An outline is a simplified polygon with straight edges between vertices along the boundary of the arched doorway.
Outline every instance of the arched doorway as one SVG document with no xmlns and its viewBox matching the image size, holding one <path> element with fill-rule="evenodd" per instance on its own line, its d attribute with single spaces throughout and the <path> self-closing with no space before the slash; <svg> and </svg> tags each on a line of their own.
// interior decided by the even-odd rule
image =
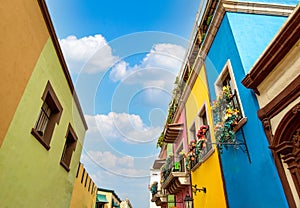
<svg viewBox="0 0 300 208">
<path fill-rule="evenodd" d="M 296 207 L 300 206 L 300 156 L 300 103 L 299 103 L 287 112 L 280 122 L 278 126 L 271 142 L 270 148 L 272 151 L 275 161 L 284 189 L 288 202 L 291 207 Z"/>
</svg>

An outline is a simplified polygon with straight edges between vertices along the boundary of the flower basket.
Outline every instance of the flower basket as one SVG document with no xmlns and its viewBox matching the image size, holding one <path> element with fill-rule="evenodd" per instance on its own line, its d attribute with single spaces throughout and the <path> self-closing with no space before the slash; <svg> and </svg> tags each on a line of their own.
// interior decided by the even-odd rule
<svg viewBox="0 0 300 208">
<path fill-rule="evenodd" d="M 216 139 L 216 142 L 220 150 L 221 148 L 222 150 L 224 144 L 235 144 L 236 140 L 234 128 L 238 123 L 239 110 L 235 108 L 233 106 L 231 101 L 233 97 L 231 90 L 229 86 L 224 86 L 221 93 L 214 102 L 212 107 L 213 111 L 214 126 L 215 126 L 214 130 Z"/>
<path fill-rule="evenodd" d="M 203 150 L 206 146 L 207 139 L 206 138 L 206 134 L 210 126 L 202 125 L 198 131 L 196 137 L 197 135 L 197 141 L 193 140 L 190 142 L 188 151 L 186 154 L 183 150 L 180 154 L 181 154 L 184 156 L 186 163 L 186 167 L 187 171 L 190 171 L 192 166 L 196 164 L 200 161 L 201 161 L 203 154 Z"/>
</svg>

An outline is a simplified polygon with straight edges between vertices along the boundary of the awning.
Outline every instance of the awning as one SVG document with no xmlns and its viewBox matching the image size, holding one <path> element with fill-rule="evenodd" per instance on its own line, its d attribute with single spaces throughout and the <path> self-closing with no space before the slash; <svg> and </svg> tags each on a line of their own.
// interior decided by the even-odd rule
<svg viewBox="0 0 300 208">
<path fill-rule="evenodd" d="M 101 194 L 97 194 L 96 198 L 96 202 L 107 203 L 108 203 L 107 198 L 106 200 L 106 195 Z"/>
<path fill-rule="evenodd" d="M 113 207 L 116 208 L 120 208 L 120 206 L 116 203 L 113 201 Z"/>
</svg>

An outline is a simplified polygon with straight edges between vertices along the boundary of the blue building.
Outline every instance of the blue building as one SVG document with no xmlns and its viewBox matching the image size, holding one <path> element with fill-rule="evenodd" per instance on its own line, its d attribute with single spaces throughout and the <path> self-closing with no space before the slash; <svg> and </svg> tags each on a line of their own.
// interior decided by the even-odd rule
<svg viewBox="0 0 300 208">
<path fill-rule="evenodd" d="M 233 208 L 248 207 L 278 208 L 289 207 L 270 149 L 268 148 L 269 144 L 260 121 L 257 116 L 259 106 L 255 94 L 240 83 L 246 75 L 294 9 L 299 0 L 273 0 L 223 1 L 203 0 L 203 10 L 198 14 L 203 16 L 199 24 L 201 55 L 206 67 L 210 98 L 214 104 L 213 109 L 214 113 L 216 144 L 219 148 L 220 159 L 223 175 L 228 206 Z"/>
</svg>

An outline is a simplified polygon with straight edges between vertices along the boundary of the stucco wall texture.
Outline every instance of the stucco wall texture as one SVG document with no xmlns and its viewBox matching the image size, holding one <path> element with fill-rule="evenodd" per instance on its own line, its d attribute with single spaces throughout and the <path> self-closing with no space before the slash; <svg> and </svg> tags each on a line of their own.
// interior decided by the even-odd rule
<svg viewBox="0 0 300 208">
<path fill-rule="evenodd" d="M 1 39 L 0 44 L 1 48 L 0 53 L 0 94 L 1 98 L 0 103 L 0 117 L 6 119 L 0 119 L 0 148 L 3 141 L 4 137 L 19 103 L 29 79 L 42 50 L 49 36 L 47 29 L 45 24 L 37 1 L 19 0 L 6 0 L 1 1 L 0 12 L 0 17 Z"/>
<path fill-rule="evenodd" d="M 5 137 L 3 144 L 0 150 L 0 186 L 4 187 L 0 194 L 0 203 L 1 207 L 14 207 L 18 206 L 27 207 L 69 207 L 76 173 L 81 153 L 83 140 L 85 133 L 85 127 L 82 119 L 76 106 L 70 89 L 54 48 L 51 38 L 48 38 L 44 48 L 41 53 L 32 73 Z M 50 145 L 48 152 L 35 137 L 31 134 L 31 130 L 34 126 L 37 119 L 43 102 L 41 98 L 48 80 L 49 80 L 63 108 L 61 119 L 55 126 Z M 71 124 L 78 138 L 76 148 L 73 153 L 70 165 L 70 170 L 68 173 L 60 164 L 69 123 Z"/>
<path fill-rule="evenodd" d="M 242 106 L 247 121 L 243 128 L 244 137 L 247 143 L 250 159 L 248 159 L 247 155 L 241 148 L 237 149 L 230 147 L 221 154 L 220 153 L 227 195 L 227 200 L 230 207 L 288 207 L 287 203 L 271 153 L 268 147 L 268 142 L 256 113 L 259 108 L 255 95 L 241 84 L 241 80 L 245 77 L 245 72 L 249 70 L 252 65 L 264 49 L 264 45 L 266 46 L 276 33 L 284 21 L 283 17 L 263 15 L 253 15 L 241 13 L 226 13 L 219 28 L 206 60 L 207 72 L 211 100 L 215 100 L 214 83 L 227 61 L 230 60 L 232 67 Z M 236 133 L 238 139 L 243 139 L 241 130 Z M 240 33 L 247 34 L 244 40 Z M 253 20 L 258 23 L 258 27 L 254 24 Z M 243 20 L 239 24 L 238 19 Z M 266 35 L 267 37 L 261 38 Z"/>
<path fill-rule="evenodd" d="M 194 207 L 226 207 L 226 203 L 221 171 L 219 160 L 218 151 L 215 150 L 201 165 L 191 172 L 191 177 L 192 185 L 197 185 L 197 188 L 205 187 L 207 189 L 207 193 L 199 192 L 193 194 L 194 202 Z M 213 143 L 215 140 L 213 134 L 213 123 L 211 115 L 211 108 L 209 98 L 206 78 L 204 66 L 203 65 L 192 89 L 191 93 L 187 101 L 186 108 L 187 127 L 191 126 L 193 122 L 195 122 L 198 130 L 200 123 L 199 125 L 198 121 L 199 112 L 204 106 L 207 114 Z M 217 146 L 213 145 L 213 150 Z"/>
</svg>

